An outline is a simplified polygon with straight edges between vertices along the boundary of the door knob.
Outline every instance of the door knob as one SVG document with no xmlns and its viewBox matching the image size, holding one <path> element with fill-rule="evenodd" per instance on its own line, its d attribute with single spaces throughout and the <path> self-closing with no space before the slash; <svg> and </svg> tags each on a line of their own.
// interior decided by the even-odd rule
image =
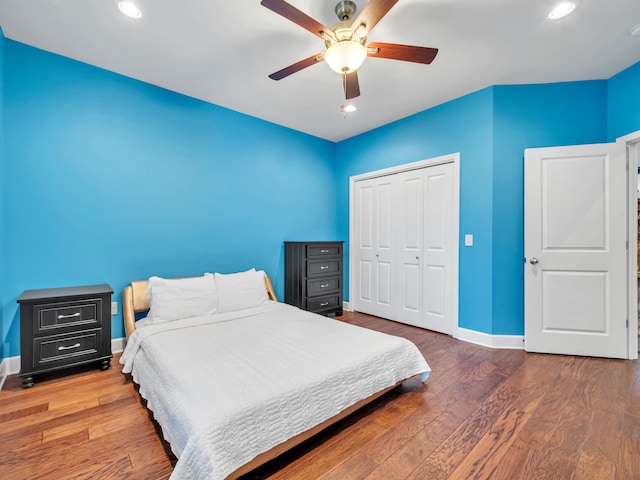
<svg viewBox="0 0 640 480">
<path fill-rule="evenodd" d="M 533 265 L 535 265 L 539 263 L 538 259 L 534 257 L 530 259 L 530 263 Z"/>
</svg>

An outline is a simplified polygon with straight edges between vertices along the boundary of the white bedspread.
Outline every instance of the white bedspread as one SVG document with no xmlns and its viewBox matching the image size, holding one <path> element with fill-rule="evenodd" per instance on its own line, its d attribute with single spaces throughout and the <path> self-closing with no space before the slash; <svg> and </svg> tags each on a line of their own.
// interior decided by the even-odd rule
<svg viewBox="0 0 640 480">
<path fill-rule="evenodd" d="M 258 455 L 333 416 L 362 399 L 411 376 L 421 374 L 424 382 L 431 370 L 415 345 L 406 339 L 380 333 L 309 313 L 285 304 L 270 302 L 266 305 L 243 311 L 181 320 L 137 329 L 131 336 L 120 360 L 124 365 L 123 372 L 132 374 L 178 460 L 171 480 L 222 479 Z"/>
</svg>

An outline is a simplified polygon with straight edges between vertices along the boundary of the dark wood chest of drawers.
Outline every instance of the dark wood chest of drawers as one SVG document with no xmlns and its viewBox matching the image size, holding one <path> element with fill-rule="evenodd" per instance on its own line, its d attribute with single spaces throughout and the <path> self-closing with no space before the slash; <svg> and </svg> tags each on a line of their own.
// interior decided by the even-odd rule
<svg viewBox="0 0 640 480">
<path fill-rule="evenodd" d="M 343 291 L 343 242 L 285 242 L 285 303 L 290 304 L 309 311 L 325 315 L 333 314 L 342 315 Z"/>
<path fill-rule="evenodd" d="M 19 376 L 24 387 L 32 387 L 34 375 L 54 371 L 73 366 L 95 362 L 104 370 L 108 368 L 112 356 L 111 347 L 111 296 L 113 292 L 109 284 L 88 286 L 24 291 L 17 301 L 20 306 L 20 329 L 21 369 Z"/>
</svg>

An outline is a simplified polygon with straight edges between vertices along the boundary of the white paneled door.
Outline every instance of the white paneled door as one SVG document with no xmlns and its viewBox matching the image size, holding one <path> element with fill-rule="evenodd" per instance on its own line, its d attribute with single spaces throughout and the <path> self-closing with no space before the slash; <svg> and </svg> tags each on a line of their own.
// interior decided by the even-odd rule
<svg viewBox="0 0 640 480">
<path fill-rule="evenodd" d="M 424 195 L 425 215 L 423 249 L 423 268 L 424 287 L 422 325 L 425 328 L 443 333 L 453 334 L 452 310 L 455 300 L 453 295 L 458 290 L 455 282 L 454 263 L 455 249 L 458 245 L 454 238 L 454 229 L 451 221 L 455 216 L 453 211 L 454 197 L 452 164 L 445 164 L 424 169 Z"/>
<path fill-rule="evenodd" d="M 393 319 L 405 323 L 417 326 L 422 326 L 423 282 L 422 269 L 423 227 L 424 223 L 423 170 L 417 170 L 395 174 L 391 176 L 393 182 L 395 198 L 394 213 L 394 231 L 397 261 L 396 289 L 397 293 L 397 308 Z"/>
<path fill-rule="evenodd" d="M 352 254 L 354 258 L 352 298 L 353 308 L 358 311 L 449 334 L 453 333 L 457 299 L 457 217 L 455 213 L 454 163 L 442 163 L 431 166 L 354 181 L 353 196 L 354 229 Z"/>
<path fill-rule="evenodd" d="M 529 149 L 525 153 L 525 350 L 535 352 L 621 358 L 627 358 L 627 196 L 626 156 L 623 146 L 618 144 L 598 144 L 594 145 Z"/>
<path fill-rule="evenodd" d="M 392 213 L 391 178 L 375 178 L 370 180 L 366 180 L 358 183 L 355 193 L 356 197 L 355 229 L 357 233 L 355 243 L 352 248 L 356 257 L 356 287 L 354 302 L 363 312 L 389 319 L 393 315 L 394 295 L 392 284 L 392 274 L 393 266 L 391 217 Z"/>
</svg>

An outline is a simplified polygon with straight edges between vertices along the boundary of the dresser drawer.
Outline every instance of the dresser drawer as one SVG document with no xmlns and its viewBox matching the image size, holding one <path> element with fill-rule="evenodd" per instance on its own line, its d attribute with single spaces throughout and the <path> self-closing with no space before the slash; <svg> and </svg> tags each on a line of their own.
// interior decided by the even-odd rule
<svg viewBox="0 0 640 480">
<path fill-rule="evenodd" d="M 327 275 L 340 273 L 341 259 L 325 259 L 323 260 L 316 260 L 307 262 L 307 274 L 309 277 L 314 276 Z"/>
<path fill-rule="evenodd" d="M 334 309 L 340 307 L 340 294 L 335 295 L 312 298 L 307 299 L 307 310 L 313 312 L 320 312 L 324 310 Z"/>
<path fill-rule="evenodd" d="M 102 302 L 100 298 L 71 302 L 61 302 L 37 305 L 33 307 L 34 331 L 34 335 L 49 335 L 64 331 L 95 328 L 101 327 L 101 318 Z"/>
<path fill-rule="evenodd" d="M 323 295 L 327 293 L 331 293 L 335 291 L 340 291 L 341 286 L 340 277 L 328 277 L 330 278 L 325 278 L 310 280 L 307 281 L 307 295 L 312 296 Z"/>
<path fill-rule="evenodd" d="M 100 329 L 94 329 L 67 335 L 57 335 L 49 337 L 34 338 L 34 354 L 33 359 L 34 363 L 33 368 L 52 367 L 61 364 L 70 364 L 76 361 L 81 362 L 92 357 L 97 357 L 102 338 Z"/>
<path fill-rule="evenodd" d="M 315 244 L 307 246 L 307 256 L 310 257 L 333 256 L 337 256 L 341 254 L 341 244 L 333 244 L 319 245 Z"/>
</svg>

